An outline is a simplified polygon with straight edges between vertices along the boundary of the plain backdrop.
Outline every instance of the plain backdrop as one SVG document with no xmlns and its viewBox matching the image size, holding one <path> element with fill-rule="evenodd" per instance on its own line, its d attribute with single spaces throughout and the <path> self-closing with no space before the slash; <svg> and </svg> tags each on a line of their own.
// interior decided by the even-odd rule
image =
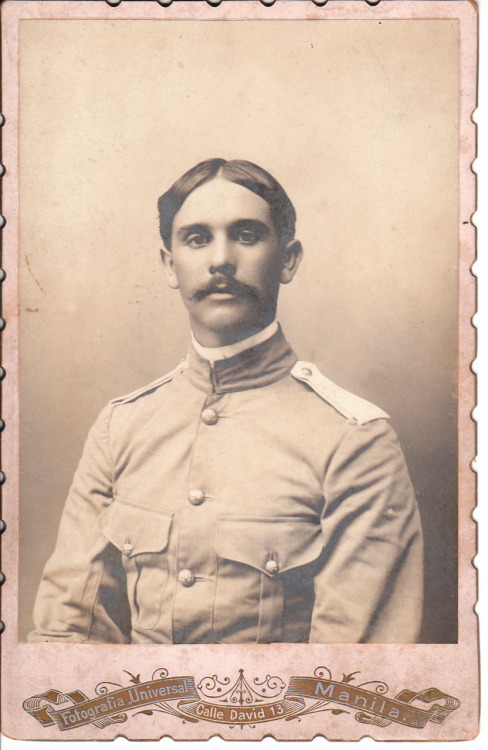
<svg viewBox="0 0 488 750">
<path fill-rule="evenodd" d="M 305 257 L 296 279 L 283 290 L 278 317 L 299 358 L 313 360 L 328 377 L 389 412 L 405 452 L 420 505 L 426 540 L 426 604 L 422 641 L 436 643 L 457 641 L 456 523 L 457 241 L 458 218 L 458 27 L 456 21 L 191 22 L 169 21 L 21 21 L 20 51 L 21 407 L 21 640 L 30 628 L 33 601 L 43 566 L 53 547 L 62 506 L 88 430 L 104 403 L 170 371 L 185 354 L 188 338 L 186 315 L 177 294 L 166 286 L 159 258 L 157 199 L 181 173 L 203 159 L 216 156 L 250 159 L 266 168 L 284 185 L 296 207 Z"/>
</svg>

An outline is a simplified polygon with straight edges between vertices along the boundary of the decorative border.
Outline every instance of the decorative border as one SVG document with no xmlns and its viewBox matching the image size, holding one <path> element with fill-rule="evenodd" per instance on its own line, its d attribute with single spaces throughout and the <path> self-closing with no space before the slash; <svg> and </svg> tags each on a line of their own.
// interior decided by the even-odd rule
<svg viewBox="0 0 488 750">
<path fill-rule="evenodd" d="M 393 722 L 413 728 L 423 729 L 429 722 L 440 723 L 454 710 L 460 706 L 460 701 L 436 688 L 430 688 L 419 691 L 404 689 L 394 698 L 387 696 L 388 684 L 379 680 L 369 680 L 358 685 L 351 685 L 359 671 L 343 675 L 341 680 L 333 680 L 331 672 L 327 667 L 317 667 L 313 676 L 290 676 L 288 687 L 281 677 L 268 675 L 262 680 L 256 677 L 250 683 L 244 675 L 244 669 L 239 669 L 239 675 L 232 685 L 229 676 L 221 680 L 216 675 L 206 676 L 195 687 L 195 677 L 190 675 L 170 677 L 167 668 L 157 668 L 149 681 L 141 682 L 140 676 L 124 670 L 130 677 L 131 687 L 112 682 L 100 682 L 95 689 L 97 697 L 89 699 L 80 689 L 65 693 L 52 689 L 24 700 L 23 708 L 45 727 L 56 724 L 61 732 L 92 724 L 102 729 L 111 724 L 127 722 L 127 711 L 145 707 L 136 714 L 151 715 L 156 712 L 170 714 L 190 722 L 205 721 L 234 727 L 247 725 L 253 728 L 259 723 L 282 720 L 289 721 L 310 714 L 327 711 L 337 714 L 350 713 L 342 708 L 329 707 L 332 703 L 352 708 L 357 722 L 385 727 Z M 426 709 L 413 705 L 414 700 L 433 705 Z M 57 710 L 53 708 L 68 702 L 73 705 Z"/>
<path fill-rule="evenodd" d="M 288 646 L 286 662 L 298 671 L 305 655 L 304 672 L 314 672 L 313 665 L 335 662 L 339 675 L 349 662 L 360 666 L 364 674 L 375 673 L 379 663 L 388 665 L 397 692 L 402 684 L 443 684 L 454 694 L 462 686 L 462 709 L 457 699 L 431 688 L 417 693 L 403 689 L 394 699 L 387 696 L 388 686 L 363 691 L 381 708 L 381 699 L 401 701 L 403 710 L 419 707 L 417 701 L 439 710 L 436 718 L 427 718 L 421 734 L 405 725 L 360 706 L 343 703 L 335 699 L 361 687 L 353 684 L 357 671 L 336 682 L 326 677 L 288 678 L 291 687 L 293 679 L 321 682 L 325 691 L 322 707 L 308 699 L 309 710 L 284 718 L 303 722 L 295 737 L 285 736 L 287 725 L 277 719 L 260 731 L 282 739 L 309 739 L 327 733 L 329 739 L 361 739 L 361 731 L 377 739 L 472 740 L 478 728 L 477 619 L 472 609 L 476 598 L 476 578 L 472 563 L 475 552 L 475 523 L 469 515 L 474 507 L 475 478 L 470 463 L 474 455 L 474 426 L 470 414 L 474 401 L 474 376 L 469 366 L 475 354 L 475 333 L 470 321 L 475 307 L 475 279 L 470 270 L 474 259 L 475 229 L 470 219 L 475 208 L 475 176 L 470 167 L 476 154 L 475 125 L 471 118 L 476 105 L 476 13 L 474 0 L 418 2 L 409 10 L 411 2 L 384 2 L 374 9 L 365 2 L 350 2 L 351 17 L 358 20 L 374 17 L 391 19 L 404 17 L 459 19 L 461 28 L 460 166 L 460 325 L 459 384 L 460 570 L 459 643 L 430 646 L 385 644 L 381 647 L 345 644 Z M 86 689 L 97 680 L 91 668 L 92 646 L 74 644 L 19 644 L 16 639 L 17 575 L 17 447 L 18 437 L 16 250 L 18 240 L 17 133 L 17 19 L 41 17 L 58 18 L 69 3 L 53 0 L 45 3 L 15 2 L 3 4 L 3 25 L 11 31 L 3 50 L 6 87 L 3 100 L 8 119 L 3 130 L 5 152 L 10 156 L 5 178 L 4 211 L 9 223 L 3 229 L 10 252 L 4 257 L 7 271 L 5 366 L 8 371 L 3 414 L 8 427 L 3 466 L 8 475 L 4 511 L 9 530 L 4 539 L 7 585 L 4 589 L 4 611 L 9 613 L 6 632 L 2 634 L 4 683 L 3 732 L 21 739 L 68 739 L 70 733 L 59 736 L 52 716 L 91 702 L 81 691 L 65 694 L 53 689 L 24 700 L 25 696 L 44 689 L 40 674 L 58 675 L 52 682 L 68 687 L 73 677 Z M 136 711 L 147 718 L 136 724 L 117 706 L 118 722 L 113 721 L 116 714 L 100 709 L 99 719 L 85 721 L 85 730 L 75 731 L 73 739 L 110 739 L 125 726 L 130 739 L 142 739 L 141 732 L 147 731 L 146 740 L 170 735 L 175 740 L 202 740 L 215 735 L 229 739 L 228 725 L 202 715 L 193 720 L 174 714 L 174 721 L 164 717 L 160 727 L 144 730 L 146 720 L 159 720 L 159 712 L 172 713 L 157 704 L 177 709 L 184 700 L 179 693 L 174 699 L 163 694 Z M 72 18 L 158 18 L 219 19 L 222 11 L 203 2 L 174 2 L 169 9 L 154 3 L 123 2 L 115 10 L 104 2 L 73 2 Z M 276 3 L 274 9 L 243 1 L 223 3 L 227 18 L 236 18 L 240 12 L 248 18 L 342 18 L 344 2 L 330 2 L 322 9 L 305 2 Z M 201 658 L 201 647 L 170 646 L 165 661 L 172 674 L 179 674 L 179 662 L 188 664 L 188 653 L 198 676 L 211 672 L 216 650 L 209 649 L 208 658 Z M 233 676 L 244 663 L 247 675 L 260 647 L 273 655 L 265 669 L 278 670 L 274 646 L 249 647 L 221 647 Z M 139 670 L 151 675 L 150 651 L 146 646 L 131 646 L 131 654 L 120 644 L 116 647 L 117 660 L 145 654 Z M 112 700 L 123 685 L 101 683 L 98 698 Z M 300 716 L 328 711 L 331 721 L 328 728 Z M 194 690 L 204 696 L 203 681 L 216 679 L 215 688 L 228 689 L 232 679 L 202 678 Z M 141 683 L 139 675 L 130 675 L 130 681 L 140 694 L 153 681 Z M 371 716 L 379 730 L 371 729 L 356 717 L 360 714 Z M 95 646 L 98 664 L 111 647 Z M 350 724 L 339 732 L 337 726 L 347 713 Z M 391 722 L 390 730 L 382 731 L 380 720 Z M 107 717 L 106 731 L 100 734 L 99 723 Z M 245 731 L 257 724 L 236 722 Z M 220 711 L 221 702 L 213 698 L 209 702 Z M 176 726 L 186 722 L 191 726 L 177 731 Z M 250 680 L 259 693 L 258 677 Z M 453 713 L 448 722 L 438 727 L 446 716 Z M 410 703 L 402 694 L 413 693 Z M 43 708 L 46 724 L 39 718 Z M 45 729 L 25 713 L 33 715 Z M 262 738 L 256 729 L 253 739 Z"/>
</svg>

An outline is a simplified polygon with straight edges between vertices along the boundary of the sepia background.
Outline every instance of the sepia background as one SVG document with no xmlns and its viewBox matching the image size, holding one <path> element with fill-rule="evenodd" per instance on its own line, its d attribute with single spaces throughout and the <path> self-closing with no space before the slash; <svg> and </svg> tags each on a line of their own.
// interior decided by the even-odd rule
<svg viewBox="0 0 488 750">
<path fill-rule="evenodd" d="M 306 254 L 293 284 L 283 288 L 278 317 L 299 358 L 313 360 L 329 378 L 388 411 L 405 452 L 420 505 L 426 541 L 426 601 L 422 642 L 447 643 L 457 640 L 457 492 L 456 488 L 457 244 L 458 216 L 458 27 L 455 21 L 76 21 L 20 21 L 20 87 L 21 469 L 21 641 L 32 627 L 31 611 L 42 568 L 53 548 L 60 514 L 88 429 L 107 401 L 149 382 L 174 367 L 186 353 L 188 334 L 187 318 L 177 293 L 166 287 L 159 258 L 157 199 L 187 168 L 208 157 L 245 158 L 264 166 L 283 184 L 298 211 L 298 233 Z"/>
</svg>

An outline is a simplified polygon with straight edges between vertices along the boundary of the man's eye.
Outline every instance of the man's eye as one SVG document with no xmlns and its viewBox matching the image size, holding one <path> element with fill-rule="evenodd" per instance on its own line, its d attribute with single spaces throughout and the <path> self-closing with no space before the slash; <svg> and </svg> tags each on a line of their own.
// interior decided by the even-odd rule
<svg viewBox="0 0 488 750">
<path fill-rule="evenodd" d="M 259 241 L 259 237 L 257 233 L 250 230 L 243 230 L 237 233 L 237 240 L 243 244 L 248 245 L 255 245 Z"/>
<path fill-rule="evenodd" d="M 207 244 L 209 237 L 204 233 L 194 233 L 189 235 L 186 241 L 187 245 L 194 249 L 202 247 Z"/>
</svg>

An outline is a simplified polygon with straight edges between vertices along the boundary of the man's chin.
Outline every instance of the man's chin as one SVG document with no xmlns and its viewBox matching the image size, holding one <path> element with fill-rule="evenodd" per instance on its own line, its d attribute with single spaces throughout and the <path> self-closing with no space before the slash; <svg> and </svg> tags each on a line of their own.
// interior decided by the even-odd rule
<svg viewBox="0 0 488 750">
<path fill-rule="evenodd" d="M 230 305 L 226 307 L 222 304 L 223 312 L 213 311 L 211 315 L 205 316 L 205 320 L 193 321 L 192 327 L 198 341 L 204 346 L 215 347 L 234 343 L 253 335 L 266 327 L 273 319 L 275 315 L 268 315 L 257 318 L 246 318 L 239 309 L 233 312 Z"/>
</svg>

